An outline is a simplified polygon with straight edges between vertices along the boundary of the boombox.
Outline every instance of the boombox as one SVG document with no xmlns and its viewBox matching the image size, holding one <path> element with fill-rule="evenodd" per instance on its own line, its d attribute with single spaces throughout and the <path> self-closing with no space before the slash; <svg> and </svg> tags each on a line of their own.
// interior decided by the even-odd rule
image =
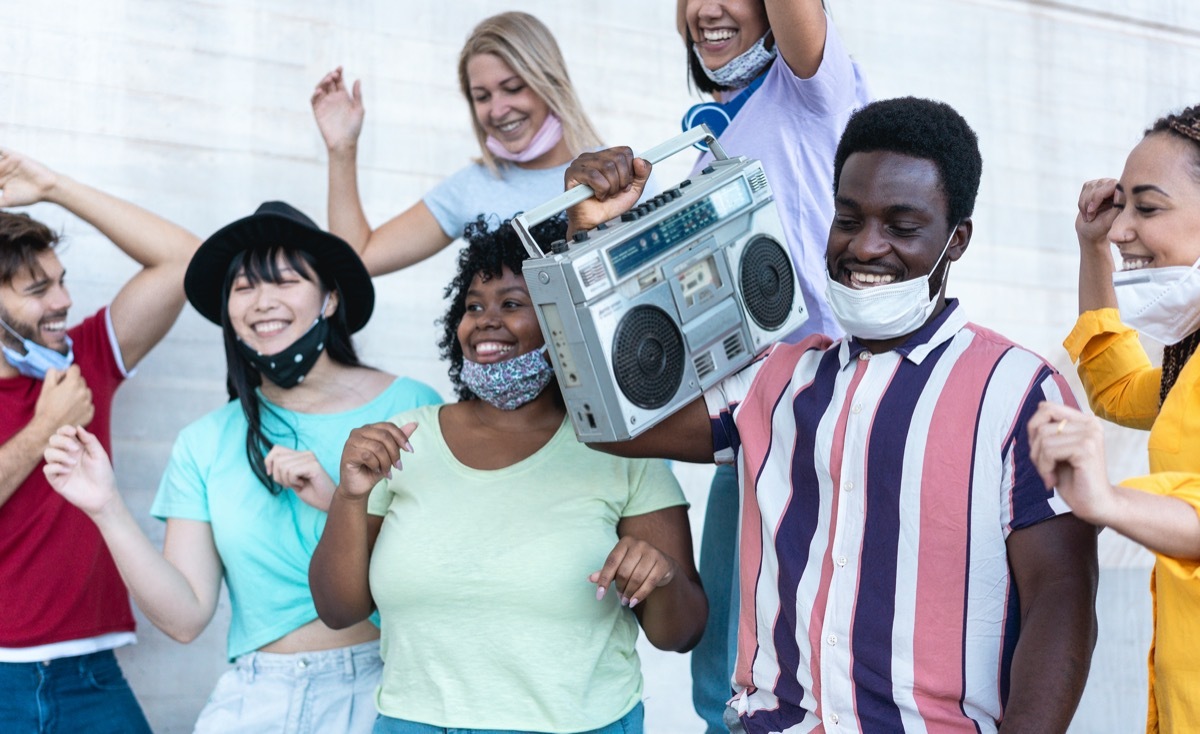
<svg viewBox="0 0 1200 734">
<path fill-rule="evenodd" d="M 640 155 L 653 164 L 704 139 L 716 159 L 699 174 L 646 201 L 614 220 L 555 244 L 544 255 L 528 229 L 592 195 L 592 189 L 581 185 L 512 220 L 530 256 L 522 270 L 578 440 L 589 442 L 619 441 L 636 436 L 698 397 L 706 389 L 749 363 L 761 350 L 799 327 L 808 318 L 773 198 L 760 161 L 727 156 L 706 126 L 697 127 Z"/>
</svg>

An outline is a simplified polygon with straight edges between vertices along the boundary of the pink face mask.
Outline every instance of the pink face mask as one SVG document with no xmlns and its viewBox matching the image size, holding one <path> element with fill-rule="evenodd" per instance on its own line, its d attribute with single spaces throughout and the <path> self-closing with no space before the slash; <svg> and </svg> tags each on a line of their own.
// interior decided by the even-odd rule
<svg viewBox="0 0 1200 734">
<path fill-rule="evenodd" d="M 487 149 L 496 157 L 509 161 L 520 163 L 531 161 L 543 156 L 554 148 L 562 138 L 562 125 L 558 117 L 549 111 L 542 126 L 533 137 L 527 147 L 516 153 L 510 152 L 495 138 L 489 135 L 485 142 Z"/>
</svg>

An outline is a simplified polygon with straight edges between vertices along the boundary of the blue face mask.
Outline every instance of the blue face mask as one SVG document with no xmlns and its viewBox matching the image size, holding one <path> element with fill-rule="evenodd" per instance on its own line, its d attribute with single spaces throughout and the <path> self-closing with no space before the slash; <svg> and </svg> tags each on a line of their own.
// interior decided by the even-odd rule
<svg viewBox="0 0 1200 734">
<path fill-rule="evenodd" d="M 0 344 L 0 348 L 7 363 L 18 370 L 21 375 L 37 379 L 43 379 L 49 369 L 66 370 L 73 362 L 72 340 L 66 336 L 67 352 L 63 354 L 23 337 L 7 324 L 0 320 L 0 326 L 21 341 L 25 355 L 5 345 Z"/>
</svg>

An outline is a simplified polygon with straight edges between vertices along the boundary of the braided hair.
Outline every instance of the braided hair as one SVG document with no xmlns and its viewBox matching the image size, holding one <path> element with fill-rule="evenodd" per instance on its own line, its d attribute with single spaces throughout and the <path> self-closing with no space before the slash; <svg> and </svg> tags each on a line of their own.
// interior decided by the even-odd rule
<svg viewBox="0 0 1200 734">
<path fill-rule="evenodd" d="M 1192 164 L 1194 177 L 1200 182 L 1200 105 L 1195 105 L 1176 113 L 1167 115 L 1161 118 L 1145 131 L 1145 135 L 1165 134 L 1187 141 L 1193 146 Z M 1176 382 L 1181 371 L 1200 344 L 1200 331 L 1195 331 L 1176 344 L 1165 347 L 1163 355 L 1160 391 L 1160 404 L 1165 401 L 1168 394 Z"/>
</svg>

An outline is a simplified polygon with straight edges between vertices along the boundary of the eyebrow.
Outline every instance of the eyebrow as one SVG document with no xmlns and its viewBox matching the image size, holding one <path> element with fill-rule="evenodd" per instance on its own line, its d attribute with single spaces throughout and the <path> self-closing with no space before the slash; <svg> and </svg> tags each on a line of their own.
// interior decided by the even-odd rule
<svg viewBox="0 0 1200 734">
<path fill-rule="evenodd" d="M 501 81 L 496 85 L 502 87 L 507 84 L 508 84 L 514 80 L 522 81 L 519 75 L 515 74 Z M 476 85 L 469 88 L 473 91 L 488 91 L 488 88 L 480 85 Z"/>
<path fill-rule="evenodd" d="M 42 270 L 41 277 L 35 280 L 22 291 L 24 293 L 28 293 L 42 288 L 52 283 L 54 281 Z M 67 271 L 64 269 L 58 277 L 58 281 L 61 282 L 65 277 Z"/>
<path fill-rule="evenodd" d="M 924 207 L 913 204 L 895 204 L 885 208 L 885 214 L 889 215 L 904 214 L 911 213 L 924 215 L 928 215 L 928 210 Z M 835 204 L 843 206 L 857 210 L 861 210 L 861 205 L 856 201 L 847 197 L 841 196 L 835 196 Z"/>
<path fill-rule="evenodd" d="M 498 290 L 497 295 L 505 295 L 513 292 L 517 292 L 524 295 L 528 295 L 528 291 L 526 287 L 516 285 L 512 285 Z M 472 288 L 467 291 L 467 296 L 474 295 L 477 297 L 481 296 L 482 291 Z"/>
<path fill-rule="evenodd" d="M 1132 187 L 1131 194 L 1139 194 L 1147 192 L 1156 192 L 1168 198 L 1171 198 L 1169 194 L 1158 186 L 1150 184 L 1143 184 Z M 1125 191 L 1122 185 L 1118 183 L 1115 187 L 1118 191 L 1124 193 Z"/>
</svg>

